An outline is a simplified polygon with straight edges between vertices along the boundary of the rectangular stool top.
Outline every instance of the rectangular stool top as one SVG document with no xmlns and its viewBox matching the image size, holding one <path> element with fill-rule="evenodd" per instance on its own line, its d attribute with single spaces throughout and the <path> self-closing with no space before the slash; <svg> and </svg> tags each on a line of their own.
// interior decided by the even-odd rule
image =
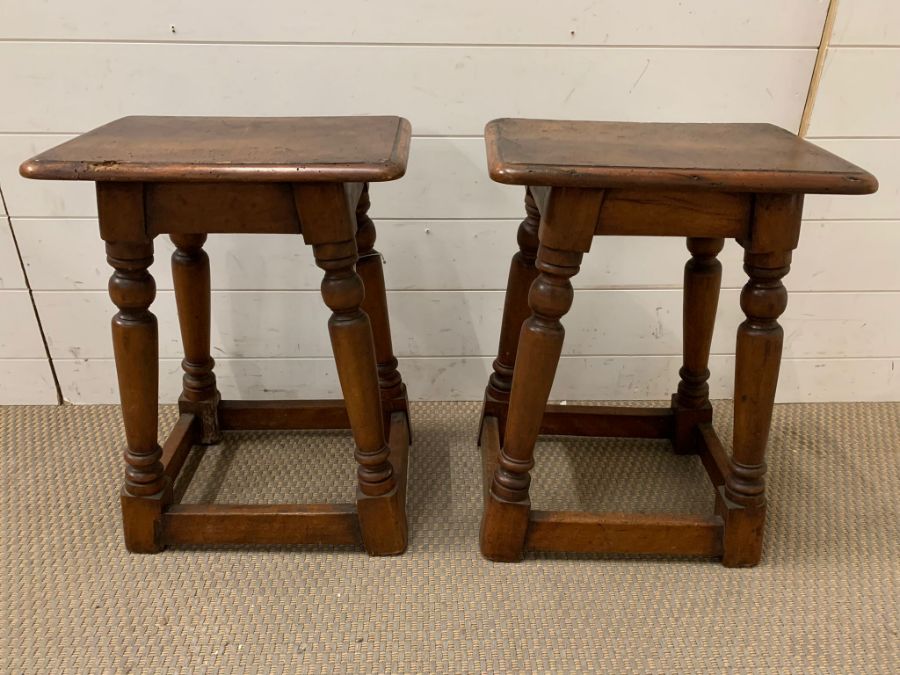
<svg viewBox="0 0 900 675">
<path fill-rule="evenodd" d="M 114 121 L 33 157 L 21 165 L 20 172 L 26 178 L 101 181 L 307 182 L 372 182 L 393 180 L 404 175 L 409 152 L 410 124 L 401 117 L 199 117 L 131 116 Z"/>
<path fill-rule="evenodd" d="M 779 127 L 769 124 L 727 124 L 647 123 L 498 119 L 487 124 L 485 131 L 490 176 L 497 182 L 522 185 L 598 188 L 623 188 L 694 189 L 743 192 L 868 194 L 877 191 L 878 181 L 870 173 Z"/>
</svg>

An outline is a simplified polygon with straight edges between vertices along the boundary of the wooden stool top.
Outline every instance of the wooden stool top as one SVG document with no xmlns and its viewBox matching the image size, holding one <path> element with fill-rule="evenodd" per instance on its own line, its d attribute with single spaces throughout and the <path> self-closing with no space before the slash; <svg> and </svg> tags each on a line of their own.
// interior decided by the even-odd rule
<svg viewBox="0 0 900 675">
<path fill-rule="evenodd" d="M 869 194 L 876 191 L 878 184 L 874 175 L 772 124 L 716 124 L 644 123 L 499 119 L 487 124 L 485 131 L 490 176 L 497 182 L 522 185 L 594 188 L 619 188 L 696 189 L 737 192 Z"/>
<path fill-rule="evenodd" d="M 410 125 L 404 118 L 394 117 L 198 117 L 133 116 L 114 121 L 40 154 L 20 165 L 20 173 L 27 178 L 67 180 L 176 182 L 187 181 L 214 182 L 377 182 L 397 179 L 405 173 L 410 141 Z"/>
</svg>

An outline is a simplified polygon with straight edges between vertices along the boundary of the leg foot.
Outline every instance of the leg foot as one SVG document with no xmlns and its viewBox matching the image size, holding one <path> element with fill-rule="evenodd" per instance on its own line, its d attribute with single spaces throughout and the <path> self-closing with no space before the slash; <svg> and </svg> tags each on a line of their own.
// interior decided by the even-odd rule
<svg viewBox="0 0 900 675">
<path fill-rule="evenodd" d="M 397 486 L 393 491 L 380 497 L 371 497 L 357 491 L 357 506 L 364 546 L 370 556 L 385 556 L 402 554 L 406 550 L 408 541 L 407 521 L 401 491 Z"/>
<path fill-rule="evenodd" d="M 500 562 L 516 562 L 523 558 L 525 542 L 530 514 L 530 501 L 510 502 L 500 499 L 491 492 L 487 499 L 480 529 L 480 547 L 482 555 L 489 560 Z"/>
<path fill-rule="evenodd" d="M 761 561 L 766 512 L 765 504 L 755 507 L 742 507 L 727 499 L 722 486 L 717 499 L 717 513 L 722 517 L 724 524 L 723 549 L 722 564 L 726 567 L 754 567 Z"/>
<path fill-rule="evenodd" d="M 123 490 L 120 498 L 122 511 L 124 539 L 127 550 L 132 553 L 140 553 L 149 554 L 161 552 L 165 547 L 162 541 L 162 514 L 165 507 L 171 500 L 170 488 L 167 484 L 164 492 L 157 495 L 142 497 L 136 497 Z"/>
</svg>

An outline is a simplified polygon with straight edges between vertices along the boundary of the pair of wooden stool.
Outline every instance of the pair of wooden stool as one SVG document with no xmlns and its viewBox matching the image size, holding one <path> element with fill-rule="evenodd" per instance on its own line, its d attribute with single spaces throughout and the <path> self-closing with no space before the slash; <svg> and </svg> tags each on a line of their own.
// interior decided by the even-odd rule
<svg viewBox="0 0 900 675">
<path fill-rule="evenodd" d="M 739 124 L 647 124 L 498 120 L 486 126 L 489 172 L 495 181 L 527 186 L 526 211 L 510 271 L 498 354 L 486 392 L 481 429 L 485 496 L 480 549 L 493 560 L 518 560 L 525 550 L 582 551 L 719 556 L 731 567 L 759 562 L 765 514 L 764 459 L 781 353 L 782 333 L 777 321 L 788 300 L 782 281 L 798 242 L 804 193 L 864 194 L 878 188 L 872 175 L 774 126 Z M 398 117 L 294 118 L 216 118 L 126 117 L 25 161 L 20 172 L 28 178 L 96 181 L 101 234 L 113 272 L 108 290 L 119 311 L 113 319 L 113 341 L 127 441 L 125 482 L 121 495 L 126 546 L 133 552 L 156 552 L 169 544 L 363 544 L 370 555 L 400 554 L 407 545 L 406 468 L 410 441 L 407 398 L 392 349 L 384 281 L 369 209 L 368 182 L 398 179 L 405 171 L 410 139 L 410 124 Z M 604 235 L 686 236 L 692 257 L 685 268 L 684 363 L 671 409 L 546 405 L 564 340 L 561 319 L 573 302 L 572 279 L 595 236 Z M 210 353 L 210 273 L 203 245 L 208 233 L 289 233 L 302 235 L 324 273 L 321 291 L 332 313 L 329 329 L 344 400 L 226 402 L 219 398 Z M 678 453 L 698 453 L 717 493 L 715 515 L 705 516 L 531 511 L 528 494 L 534 446 L 540 434 L 669 438 Z M 226 430 L 351 428 L 356 446 L 358 482 L 356 505 L 229 505 L 173 503 L 172 485 L 193 445 L 216 443 Z M 713 430 L 707 368 L 721 274 L 716 256 L 729 236 L 744 246 L 748 280 L 740 299 L 746 317 L 737 339 L 733 452 L 729 457 Z M 171 263 L 185 358 L 179 421 L 161 448 L 157 440 L 158 346 L 156 319 L 149 310 L 156 288 L 148 271 L 157 234 L 169 234 L 176 246 Z"/>
</svg>

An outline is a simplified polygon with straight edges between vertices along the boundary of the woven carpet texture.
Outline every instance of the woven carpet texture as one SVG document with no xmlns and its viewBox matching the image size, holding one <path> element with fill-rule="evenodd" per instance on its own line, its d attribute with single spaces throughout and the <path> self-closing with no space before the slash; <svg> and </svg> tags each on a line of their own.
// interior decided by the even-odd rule
<svg viewBox="0 0 900 675">
<path fill-rule="evenodd" d="M 755 569 L 730 570 L 711 560 L 556 554 L 529 555 L 521 564 L 490 564 L 477 552 L 481 497 L 479 452 L 475 444 L 478 403 L 419 403 L 412 406 L 413 434 L 408 502 L 411 538 L 406 555 L 374 559 L 353 548 L 183 548 L 154 555 L 128 555 L 122 543 L 118 502 L 124 435 L 116 406 L 0 407 L 2 653 L 0 670 L 11 673 L 165 672 L 406 673 L 802 673 L 900 673 L 898 610 L 900 603 L 900 404 L 777 405 L 769 444 L 769 517 L 763 563 Z M 537 448 L 532 494 L 534 508 L 708 513 L 713 508 L 712 490 L 696 457 L 673 456 L 665 442 L 616 439 L 547 438 Z M 352 441 L 346 432 L 240 432 L 211 448 L 194 450 L 184 470 L 194 472 L 190 486 L 178 485 L 183 502 L 336 502 L 354 499 Z M 716 403 L 716 425 L 727 446 L 730 435 L 730 405 Z M 161 439 L 176 419 L 173 406 L 161 407 Z"/>
</svg>

